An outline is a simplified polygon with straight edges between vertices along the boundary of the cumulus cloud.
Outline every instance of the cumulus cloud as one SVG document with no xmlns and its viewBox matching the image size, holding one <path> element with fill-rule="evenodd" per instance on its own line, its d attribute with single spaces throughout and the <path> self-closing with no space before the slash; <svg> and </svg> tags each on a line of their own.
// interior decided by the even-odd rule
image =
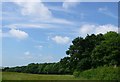
<svg viewBox="0 0 120 82">
<path fill-rule="evenodd" d="M 82 26 L 81 26 L 79 30 L 79 33 L 84 34 L 85 34 L 93 32 L 93 31 L 95 27 L 95 25 L 91 25 L 87 24 Z"/>
<path fill-rule="evenodd" d="M 52 40 L 59 44 L 64 44 L 69 43 L 70 39 L 70 38 L 65 36 L 65 37 L 60 36 L 56 36 L 52 38 Z"/>
<path fill-rule="evenodd" d="M 0 28 L 0 37 L 8 37 L 13 38 L 11 37 L 21 40 L 25 39 L 29 36 L 28 33 L 25 32 L 21 30 L 16 29 L 16 27 L 10 27 L 10 30 L 7 32 L 3 32 Z"/>
<path fill-rule="evenodd" d="M 87 24 L 83 25 L 79 28 L 79 34 L 80 34 L 84 36 L 87 34 L 93 34 L 91 33 L 97 34 L 102 33 L 102 34 L 106 33 L 110 31 L 113 31 L 118 32 L 118 27 L 114 25 L 111 24 L 101 25 Z"/>
<path fill-rule="evenodd" d="M 25 32 L 21 30 L 13 29 L 12 28 L 9 32 L 9 34 L 13 37 L 17 38 L 18 39 L 22 39 L 20 40 L 25 39 L 28 37 L 28 34 Z"/>
<path fill-rule="evenodd" d="M 14 25 L 9 25 L 6 27 L 9 27 L 11 29 L 7 32 L 2 34 L 4 34 L 3 38 L 4 37 L 11 37 L 16 38 L 21 40 L 25 39 L 29 36 L 28 33 L 25 32 L 21 30 L 17 29 L 18 28 Z"/>
<path fill-rule="evenodd" d="M 27 0 L 23 2 L 14 2 L 17 4 L 21 7 L 21 11 L 22 15 L 36 16 L 38 16 L 42 18 L 50 18 L 52 15 L 50 11 L 48 9 L 41 1 L 39 2 L 34 2 Z"/>
</svg>

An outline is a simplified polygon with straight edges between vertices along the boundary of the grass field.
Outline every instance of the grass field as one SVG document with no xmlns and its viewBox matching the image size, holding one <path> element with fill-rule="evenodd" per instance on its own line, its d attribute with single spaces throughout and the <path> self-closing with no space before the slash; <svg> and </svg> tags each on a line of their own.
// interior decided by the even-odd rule
<svg viewBox="0 0 120 82">
<path fill-rule="evenodd" d="M 0 82 L 2 79 L 2 72 L 0 72 Z"/>
<path fill-rule="evenodd" d="M 120 80 L 120 74 L 119 76 L 120 72 L 120 67 L 115 67 L 117 68 L 111 67 L 97 67 L 99 68 L 87 70 L 82 72 L 76 72 L 76 74 L 72 75 L 49 75 L 45 74 L 47 75 L 43 74 L 29 74 L 25 73 L 9 72 L 2 72 L 2 79 L 5 80 Z M 75 78 L 76 75 L 77 74 L 79 76 Z"/>
<path fill-rule="evenodd" d="M 5 80 L 80 80 L 80 78 L 76 78 L 72 75 L 49 75 L 35 74 L 30 74 L 22 73 L 8 72 L 3 72 L 2 75 L 2 79 Z"/>
</svg>

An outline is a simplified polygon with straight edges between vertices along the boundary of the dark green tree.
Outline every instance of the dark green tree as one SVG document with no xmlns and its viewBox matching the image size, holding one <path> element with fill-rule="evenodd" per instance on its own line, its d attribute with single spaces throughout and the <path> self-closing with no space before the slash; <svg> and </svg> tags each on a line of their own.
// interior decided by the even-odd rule
<svg viewBox="0 0 120 82">
<path fill-rule="evenodd" d="M 101 44 L 95 47 L 95 49 L 93 51 L 91 56 L 92 60 L 93 67 L 95 67 L 107 65 L 107 66 L 114 65 L 118 65 L 116 66 L 120 65 L 120 34 L 119 34 L 115 32 L 109 32 L 104 35 L 105 40 L 101 42 Z"/>
</svg>

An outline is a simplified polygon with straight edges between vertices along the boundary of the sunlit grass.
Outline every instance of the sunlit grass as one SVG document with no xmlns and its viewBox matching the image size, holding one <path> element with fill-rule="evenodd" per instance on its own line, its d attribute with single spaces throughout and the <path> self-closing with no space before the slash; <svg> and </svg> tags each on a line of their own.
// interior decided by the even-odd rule
<svg viewBox="0 0 120 82">
<path fill-rule="evenodd" d="M 0 82 L 2 81 L 2 72 L 0 72 Z"/>
<path fill-rule="evenodd" d="M 51 75 L 37 74 L 31 74 L 23 73 L 9 72 L 3 72 L 2 75 L 3 75 L 2 79 L 5 80 L 80 80 L 80 78 L 76 78 L 72 75 Z"/>
</svg>

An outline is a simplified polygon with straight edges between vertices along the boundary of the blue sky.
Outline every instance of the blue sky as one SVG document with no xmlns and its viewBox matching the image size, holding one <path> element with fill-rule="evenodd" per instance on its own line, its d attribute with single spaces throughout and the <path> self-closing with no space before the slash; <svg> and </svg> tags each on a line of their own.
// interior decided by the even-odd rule
<svg viewBox="0 0 120 82">
<path fill-rule="evenodd" d="M 31 2 L 6 2 L 2 3 L 2 20 L 2 24 L 0 32 L 0 37 L 2 37 L 2 55 L 3 63 L 2 61 L 3 66 L 13 66 L 26 65 L 30 63 L 34 63 L 53 62 L 57 62 L 62 58 L 66 56 L 67 56 L 65 52 L 69 47 L 70 44 L 73 39 L 79 36 L 84 37 L 88 34 L 92 34 L 92 33 L 96 34 L 101 33 L 105 33 L 108 31 L 117 31 L 118 19 L 118 9 L 117 2 L 87 2 L 53 2 L 35 2 L 37 3 Z"/>
</svg>

